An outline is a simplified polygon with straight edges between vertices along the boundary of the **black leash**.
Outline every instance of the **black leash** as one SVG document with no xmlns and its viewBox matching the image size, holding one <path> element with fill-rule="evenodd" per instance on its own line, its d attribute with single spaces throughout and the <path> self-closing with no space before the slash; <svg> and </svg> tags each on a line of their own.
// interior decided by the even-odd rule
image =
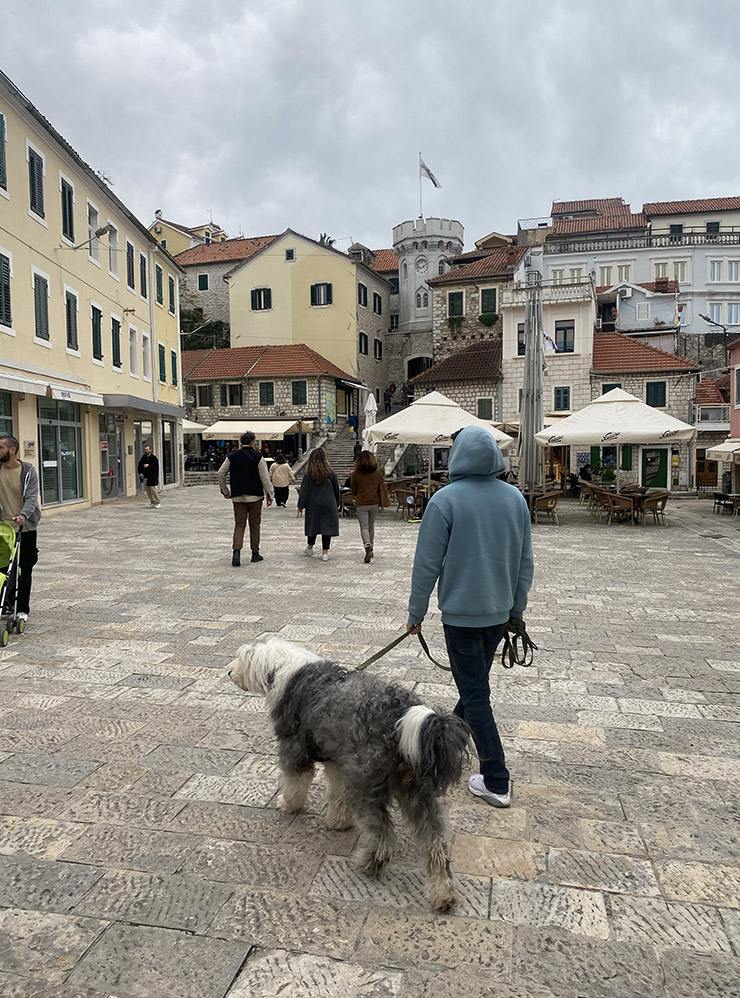
<svg viewBox="0 0 740 998">
<path fill-rule="evenodd" d="M 529 667 L 533 664 L 534 651 L 539 647 L 532 641 L 527 632 L 524 620 L 510 617 L 503 635 L 503 647 L 501 657 L 502 666 L 507 669 L 513 668 L 514 665 Z"/>
<path fill-rule="evenodd" d="M 406 631 L 357 667 L 355 671 L 361 671 L 365 669 L 374 662 L 381 658 L 410 635 L 411 631 Z M 451 668 L 442 664 L 435 659 L 431 654 L 427 643 L 421 632 L 417 632 L 417 636 L 424 652 L 428 659 L 437 667 L 445 671 L 450 672 Z"/>
</svg>

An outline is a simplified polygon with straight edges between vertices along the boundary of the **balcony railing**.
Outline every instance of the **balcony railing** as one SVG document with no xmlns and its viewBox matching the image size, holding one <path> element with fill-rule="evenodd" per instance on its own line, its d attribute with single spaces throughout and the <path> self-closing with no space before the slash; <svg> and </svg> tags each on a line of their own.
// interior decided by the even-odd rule
<svg viewBox="0 0 740 998">
<path fill-rule="evenodd" d="M 611 251 L 623 249 L 654 248 L 712 245 L 740 245 L 740 230 L 728 230 L 715 233 L 698 232 L 648 234 L 582 236 L 578 238 L 550 237 L 544 245 L 545 254 L 603 251 Z"/>
<path fill-rule="evenodd" d="M 730 419 L 730 404 L 722 405 L 702 405 L 694 406 L 694 424 L 710 423 L 729 423 Z"/>
<path fill-rule="evenodd" d="M 679 323 L 678 313 L 674 311 L 662 311 L 645 318 L 638 317 L 634 308 L 623 311 L 620 309 L 616 318 L 616 329 L 621 332 L 641 330 L 659 330 L 663 328 L 667 330 L 676 328 Z"/>
<path fill-rule="evenodd" d="M 542 304 L 565 301 L 579 301 L 590 300 L 594 295 L 594 286 L 590 280 L 577 283 L 568 283 L 556 284 L 551 281 L 542 281 L 540 285 Z M 501 306 L 520 306 L 526 304 L 528 292 L 531 285 L 521 285 L 517 287 L 505 289 L 501 295 Z"/>
</svg>

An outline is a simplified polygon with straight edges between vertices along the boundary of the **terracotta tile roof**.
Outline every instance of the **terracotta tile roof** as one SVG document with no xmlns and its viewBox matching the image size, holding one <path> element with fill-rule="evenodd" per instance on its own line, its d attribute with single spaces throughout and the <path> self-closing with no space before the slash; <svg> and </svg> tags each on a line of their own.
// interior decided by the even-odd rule
<svg viewBox="0 0 740 998">
<path fill-rule="evenodd" d="M 678 201 L 647 203 L 643 204 L 643 213 L 649 216 L 667 215 L 689 213 L 703 213 L 717 211 L 740 210 L 740 197 L 732 197 Z"/>
<path fill-rule="evenodd" d="M 398 271 L 399 263 L 397 255 L 393 249 L 383 249 L 373 251 L 374 255 L 372 270 L 381 273 Z"/>
<path fill-rule="evenodd" d="M 679 292 L 679 281 L 669 279 L 658 287 L 655 281 L 651 282 L 639 283 L 638 286 L 655 293 L 669 293 L 674 294 Z"/>
<path fill-rule="evenodd" d="M 204 349 L 185 351 L 181 351 L 181 358 L 182 374 L 185 379 L 213 348 L 206 348 Z"/>
<path fill-rule="evenodd" d="M 699 369 L 697 365 L 684 358 L 648 345 L 616 332 L 595 332 L 593 340 L 593 371 L 597 373 L 642 372 L 681 370 L 685 371 Z"/>
<path fill-rule="evenodd" d="M 445 274 L 428 280 L 427 284 L 434 285 L 484 277 L 510 276 L 529 248 L 521 245 L 521 247 L 500 247 L 487 252 L 486 255 L 454 268 Z"/>
<path fill-rule="evenodd" d="M 729 401 L 725 396 L 729 396 L 731 377 L 729 372 L 716 379 L 716 385 L 718 389 L 723 395 L 724 401 Z"/>
<path fill-rule="evenodd" d="M 195 246 L 178 254 L 176 260 L 182 266 L 201 264 L 228 262 L 239 262 L 249 258 L 279 237 L 275 235 L 266 236 L 230 239 L 223 242 L 215 242 Z"/>
<path fill-rule="evenodd" d="M 695 396 L 693 401 L 697 405 L 724 405 L 725 401 L 718 387 L 718 383 L 713 378 L 707 377 L 703 377 L 701 381 L 697 384 Z"/>
<path fill-rule="evenodd" d="M 286 344 L 282 345 L 237 347 L 210 350 L 195 369 L 190 369 L 190 380 L 215 379 L 253 377 L 274 377 L 327 374 L 331 376 L 353 381 L 358 379 L 341 369 L 309 347 L 304 344 Z"/>
<path fill-rule="evenodd" d="M 455 381 L 492 380 L 500 377 L 502 353 L 501 342 L 499 338 L 477 342 L 437 363 L 412 379 L 414 385 L 432 385 Z"/>
<path fill-rule="evenodd" d="M 646 227 L 647 221 L 645 215 L 641 213 L 622 212 L 618 214 L 606 214 L 581 218 L 567 219 L 553 219 L 552 236 L 595 231 L 621 230 Z"/>
<path fill-rule="evenodd" d="M 553 202 L 551 208 L 551 214 L 553 218 L 567 214 L 571 214 L 589 211 L 597 211 L 601 214 L 617 215 L 626 213 L 630 214 L 630 206 L 624 202 L 622 197 L 617 198 L 591 199 L 590 200 Z"/>
</svg>

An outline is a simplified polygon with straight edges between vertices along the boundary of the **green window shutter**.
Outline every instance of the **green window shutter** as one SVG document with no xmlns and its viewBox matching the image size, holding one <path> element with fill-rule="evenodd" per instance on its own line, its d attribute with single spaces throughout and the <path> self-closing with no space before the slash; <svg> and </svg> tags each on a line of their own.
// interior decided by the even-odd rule
<svg viewBox="0 0 740 998">
<path fill-rule="evenodd" d="M 43 173 L 43 162 L 40 156 L 34 150 L 29 149 L 28 153 L 29 157 L 29 181 L 30 203 L 31 210 L 40 217 L 44 217 Z"/>
<path fill-rule="evenodd" d="M 0 324 L 10 327 L 12 326 L 11 300 L 10 293 L 10 259 L 3 255 L 0 255 Z"/>
<path fill-rule="evenodd" d="M 215 394 L 214 390 L 214 386 L 212 384 L 208 386 L 208 406 L 213 408 L 214 404 Z"/>
<path fill-rule="evenodd" d="M 220 384 L 220 404 L 222 407 L 226 407 L 228 402 L 227 395 L 227 388 L 225 384 Z"/>
<path fill-rule="evenodd" d="M 646 404 L 655 407 L 663 408 L 666 404 L 666 382 L 648 382 L 646 385 Z"/>
<path fill-rule="evenodd" d="M 155 265 L 156 295 L 157 304 L 163 304 L 163 273 L 162 269 L 159 265 Z"/>
<path fill-rule="evenodd" d="M 621 460 L 620 469 L 624 471 L 632 471 L 632 444 L 627 444 L 621 446 Z"/>
<path fill-rule="evenodd" d="M 264 291 L 265 309 L 271 309 L 271 288 L 266 288 Z"/>
<path fill-rule="evenodd" d="M 251 289 L 251 310 L 259 310 L 259 302 L 257 289 Z"/>
<path fill-rule="evenodd" d="M 48 282 L 37 274 L 34 278 L 34 300 L 35 322 L 35 333 L 37 338 L 47 340 L 49 339 L 48 316 Z"/>
<path fill-rule="evenodd" d="M 314 307 L 317 303 L 317 285 L 313 284 L 310 288 L 310 304 Z"/>
<path fill-rule="evenodd" d="M 77 350 L 78 346 L 77 321 L 77 298 L 68 291 L 65 296 L 66 327 L 67 339 L 67 348 Z"/>
<path fill-rule="evenodd" d="M 5 119 L 4 115 L 0 114 L 0 186 L 7 191 L 6 153 Z"/>
<path fill-rule="evenodd" d="M 92 337 L 93 357 L 98 360 L 102 360 L 102 312 L 93 306 L 92 313 Z"/>
<path fill-rule="evenodd" d="M 239 406 L 243 406 L 244 402 L 244 387 L 243 383 L 239 383 L 239 389 L 238 402 Z"/>
<path fill-rule="evenodd" d="M 168 275 L 168 289 L 169 309 L 170 313 L 175 314 L 175 285 L 174 278 Z"/>
<path fill-rule="evenodd" d="M 170 353 L 171 363 L 171 382 L 173 386 L 178 386 L 178 359 L 176 351 L 172 350 Z"/>
<path fill-rule="evenodd" d="M 62 179 L 61 184 L 62 227 L 63 236 L 74 243 L 74 223 L 73 200 L 73 190 L 70 184 L 66 181 Z"/>
<path fill-rule="evenodd" d="M 159 376 L 160 382 L 165 383 L 166 381 L 166 353 L 164 344 L 159 343 L 158 346 Z"/>
<path fill-rule="evenodd" d="M 140 253 L 139 263 L 140 277 L 140 294 L 145 300 L 147 297 L 147 257 Z"/>
<path fill-rule="evenodd" d="M 292 384 L 292 404 L 298 406 L 306 405 L 307 399 L 307 387 L 305 381 L 294 381 Z"/>
<path fill-rule="evenodd" d="M 490 420 L 493 418 L 492 399 L 488 398 L 479 398 L 477 401 L 477 416 L 479 419 Z"/>
<path fill-rule="evenodd" d="M 120 333 L 121 325 L 118 320 L 111 318 L 112 364 L 116 368 L 121 368 L 121 352 Z"/>
<path fill-rule="evenodd" d="M 333 304 L 333 295 L 332 293 L 333 289 L 331 283 L 326 283 L 326 304 Z"/>
<path fill-rule="evenodd" d="M 592 467 L 596 467 L 600 465 L 601 457 L 601 450 L 599 446 L 590 446 L 590 463 Z"/>
<path fill-rule="evenodd" d="M 263 382 L 259 384 L 259 393 L 260 405 L 266 406 L 274 404 L 274 384 L 271 382 Z"/>
<path fill-rule="evenodd" d="M 491 289 L 483 289 L 481 292 L 481 313 L 486 314 L 495 313 L 497 310 L 497 293 L 495 288 Z"/>
<path fill-rule="evenodd" d="M 126 253 L 127 277 L 127 286 L 133 289 L 135 288 L 135 271 L 134 246 L 127 242 Z"/>
</svg>

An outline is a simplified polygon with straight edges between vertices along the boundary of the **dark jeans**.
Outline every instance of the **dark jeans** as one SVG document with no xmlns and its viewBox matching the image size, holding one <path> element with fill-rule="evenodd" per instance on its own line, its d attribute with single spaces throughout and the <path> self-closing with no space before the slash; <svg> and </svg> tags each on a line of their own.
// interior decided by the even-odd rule
<svg viewBox="0 0 740 998">
<path fill-rule="evenodd" d="M 289 496 L 289 486 L 281 487 L 275 486 L 274 489 L 275 499 L 276 505 L 284 505 L 287 503 Z"/>
<path fill-rule="evenodd" d="M 331 536 L 322 535 L 322 550 L 328 551 L 330 548 L 331 540 Z M 313 547 L 315 543 L 317 534 L 311 536 L 307 536 L 307 546 Z"/>
<path fill-rule="evenodd" d="M 504 633 L 505 624 L 479 628 L 466 628 L 443 624 L 448 654 L 453 674 L 460 696 L 454 712 L 466 721 L 471 728 L 479 759 L 481 772 L 487 789 L 494 793 L 505 794 L 509 788 L 509 772 L 506 767 L 504 751 L 490 704 L 489 675 L 496 649 Z"/>
<path fill-rule="evenodd" d="M 29 613 L 30 607 L 30 596 L 32 581 L 32 569 L 38 560 L 37 539 L 37 531 L 22 532 L 19 562 L 20 574 L 17 586 L 17 612 Z M 6 605 L 3 609 L 10 613 L 15 597 L 15 581 L 17 577 L 17 567 L 13 574 L 9 577 L 6 598 Z"/>
</svg>

